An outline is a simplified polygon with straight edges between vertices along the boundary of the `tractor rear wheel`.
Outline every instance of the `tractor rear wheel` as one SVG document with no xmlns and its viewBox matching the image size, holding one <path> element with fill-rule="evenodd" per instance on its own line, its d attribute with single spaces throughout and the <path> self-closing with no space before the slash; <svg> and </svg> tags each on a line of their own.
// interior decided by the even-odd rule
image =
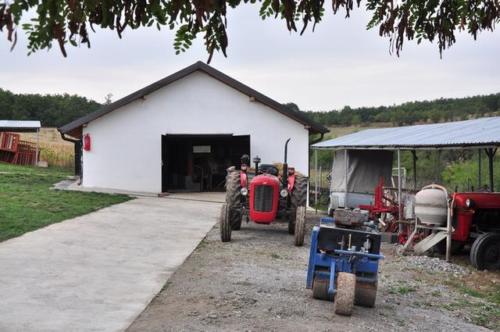
<svg viewBox="0 0 500 332">
<path fill-rule="evenodd" d="M 232 230 L 240 230 L 242 222 L 241 190 L 240 175 L 240 171 L 231 171 L 226 176 L 226 203 L 228 208 L 229 214 L 229 218 Z"/>
<path fill-rule="evenodd" d="M 313 280 L 313 298 L 326 301 L 333 301 L 335 296 L 328 294 L 329 283 L 329 279 L 324 278 L 320 278 L 316 276 Z"/>
<path fill-rule="evenodd" d="M 227 242 L 231 241 L 231 225 L 230 225 L 227 205 L 225 202 L 222 206 L 220 214 L 220 229 L 221 241 L 223 242 Z"/>
<path fill-rule="evenodd" d="M 493 270 L 500 269 L 500 233 L 485 233 L 478 236 L 474 242 L 473 242 L 470 253 L 470 260 L 473 266 L 479 270 Z"/>
<path fill-rule="evenodd" d="M 299 206 L 296 211 L 295 229 L 294 234 L 294 242 L 295 246 L 302 246 L 304 242 L 305 232 L 305 224 L 306 208 L 303 206 Z"/>
<path fill-rule="evenodd" d="M 356 282 L 355 289 L 355 304 L 359 306 L 367 307 L 371 308 L 375 306 L 377 290 L 377 282 L 373 283 L 360 282 Z"/>
<path fill-rule="evenodd" d="M 289 234 L 294 235 L 295 231 L 296 212 L 298 207 L 302 206 L 306 207 L 307 195 L 307 178 L 300 175 L 296 175 L 295 180 L 294 186 L 291 194 L 290 201 L 291 206 L 290 207 L 290 211 L 288 217 L 288 230 Z"/>
<path fill-rule="evenodd" d="M 340 315 L 351 316 L 354 303 L 356 279 L 355 275 L 351 273 L 339 272 L 337 279 L 337 291 L 335 296 L 334 309 L 335 313 Z"/>
</svg>

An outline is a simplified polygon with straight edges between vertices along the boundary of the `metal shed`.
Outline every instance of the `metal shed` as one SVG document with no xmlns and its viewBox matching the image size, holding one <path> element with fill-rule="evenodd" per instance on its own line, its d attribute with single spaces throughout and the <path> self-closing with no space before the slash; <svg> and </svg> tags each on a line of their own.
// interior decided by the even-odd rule
<svg viewBox="0 0 500 332">
<path fill-rule="evenodd" d="M 39 131 L 41 127 L 41 122 L 39 121 L 28 121 L 6 120 L 0 120 L 0 131 L 24 132 L 39 132 Z"/>
<path fill-rule="evenodd" d="M 388 150 L 397 151 L 398 157 L 398 169 L 400 169 L 400 150 L 409 150 L 413 152 L 413 166 L 417 165 L 414 150 L 465 149 L 484 149 L 489 160 L 489 179 L 490 189 L 494 191 L 493 180 L 493 158 L 500 143 L 500 117 L 487 117 L 478 119 L 453 122 L 387 128 L 367 129 L 348 135 L 314 144 L 311 149 L 319 150 L 323 149 L 336 150 Z M 416 175 L 414 171 L 414 182 Z"/>
<path fill-rule="evenodd" d="M 500 145 L 500 117 L 487 117 L 478 119 L 453 122 L 407 126 L 399 127 L 370 129 L 364 130 L 348 135 L 314 144 L 313 149 L 384 149 L 395 150 L 434 149 L 483 148 L 493 148 Z"/>
</svg>

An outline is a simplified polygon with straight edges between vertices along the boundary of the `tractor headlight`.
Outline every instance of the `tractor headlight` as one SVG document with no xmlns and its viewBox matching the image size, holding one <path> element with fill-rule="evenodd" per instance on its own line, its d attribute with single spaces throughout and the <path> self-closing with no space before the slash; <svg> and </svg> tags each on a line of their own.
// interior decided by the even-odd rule
<svg viewBox="0 0 500 332">
<path fill-rule="evenodd" d="M 282 189 L 280 192 L 281 197 L 285 198 L 286 197 L 288 196 L 288 190 L 286 189 Z"/>
<path fill-rule="evenodd" d="M 473 205 L 473 201 L 469 198 L 467 198 L 465 202 L 465 204 L 467 208 L 471 208 Z"/>
<path fill-rule="evenodd" d="M 248 189 L 244 187 L 243 189 L 242 187 L 240 191 L 243 196 L 247 196 L 248 194 Z"/>
</svg>

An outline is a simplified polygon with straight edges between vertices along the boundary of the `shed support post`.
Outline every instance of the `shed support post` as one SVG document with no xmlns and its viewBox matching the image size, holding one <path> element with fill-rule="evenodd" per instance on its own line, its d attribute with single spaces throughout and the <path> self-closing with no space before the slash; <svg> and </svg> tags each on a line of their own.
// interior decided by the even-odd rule
<svg viewBox="0 0 500 332">
<path fill-rule="evenodd" d="M 35 167 L 38 163 L 39 153 L 39 134 L 40 130 L 41 129 L 37 128 L 36 139 L 36 150 L 34 163 Z"/>
<path fill-rule="evenodd" d="M 416 190 L 417 188 L 417 169 L 416 160 L 417 162 L 416 150 L 412 150 L 411 153 L 412 153 L 413 161 L 413 189 Z"/>
<path fill-rule="evenodd" d="M 489 183 L 490 191 L 493 192 L 494 192 L 494 188 L 493 171 L 494 173 L 493 166 L 494 156 L 497 150 L 497 148 L 493 149 L 494 148 L 487 148 L 485 150 L 488 157 L 489 169 Z"/>
<path fill-rule="evenodd" d="M 435 155 L 434 166 L 434 183 L 438 183 L 441 182 L 440 170 L 441 162 L 441 150 L 437 150 Z"/>
<path fill-rule="evenodd" d="M 319 192 L 321 192 L 322 186 L 322 167 L 320 164 L 319 169 L 319 174 L 318 178 L 319 188 Z"/>
<path fill-rule="evenodd" d="M 317 214 L 318 206 L 318 151 L 316 148 L 314 151 L 314 155 L 315 181 L 315 211 Z"/>
<path fill-rule="evenodd" d="M 478 190 L 480 190 L 482 186 L 482 153 L 481 149 L 478 149 L 478 179 L 477 186 Z"/>
<path fill-rule="evenodd" d="M 398 218 L 401 222 L 403 213 L 402 208 L 402 190 L 401 185 L 402 187 L 401 174 L 401 160 L 400 151 L 398 148 L 397 153 L 397 158 L 398 178 Z M 398 228 L 399 229 L 399 233 L 401 233 L 403 229 L 402 230 L 403 226 L 400 222 Z"/>
<path fill-rule="evenodd" d="M 349 166 L 348 159 L 348 152 L 346 148 L 344 151 L 344 157 L 345 175 L 345 195 L 344 208 L 347 208 L 348 198 L 348 164 Z"/>
</svg>

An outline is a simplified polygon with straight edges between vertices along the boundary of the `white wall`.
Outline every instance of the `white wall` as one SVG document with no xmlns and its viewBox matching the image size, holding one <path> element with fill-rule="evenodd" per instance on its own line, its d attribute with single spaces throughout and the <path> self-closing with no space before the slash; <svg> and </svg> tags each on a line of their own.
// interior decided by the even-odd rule
<svg viewBox="0 0 500 332">
<path fill-rule="evenodd" d="M 250 135 L 251 143 L 251 158 L 258 154 L 264 163 L 282 162 L 284 142 L 290 137 L 288 158 L 289 164 L 304 174 L 308 174 L 308 130 L 301 124 L 258 102 L 252 102 L 249 97 L 224 84 L 202 72 L 196 72 L 145 97 L 129 104 L 89 123 L 83 132 L 89 134 L 92 142 L 91 151 L 83 151 L 83 186 L 157 193 L 161 192 L 161 134 L 223 134 Z"/>
</svg>

